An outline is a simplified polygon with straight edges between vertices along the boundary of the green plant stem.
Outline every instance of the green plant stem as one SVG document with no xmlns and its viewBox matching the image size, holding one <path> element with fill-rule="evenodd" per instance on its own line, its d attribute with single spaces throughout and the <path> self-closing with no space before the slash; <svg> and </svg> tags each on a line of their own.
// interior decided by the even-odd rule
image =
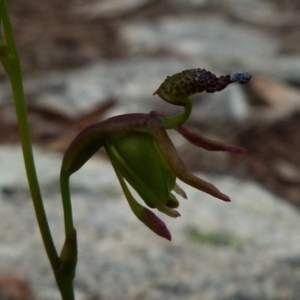
<svg viewBox="0 0 300 300">
<path fill-rule="evenodd" d="M 69 175 L 67 174 L 62 170 L 61 169 L 60 180 L 60 184 L 62 200 L 63 204 L 64 214 L 65 234 L 66 238 L 70 238 L 73 234 L 74 230 L 71 200 L 70 196 L 69 179 Z"/>
<path fill-rule="evenodd" d="M 3 24 L 6 36 L 7 46 L 7 55 L 1 59 L 8 74 L 12 88 L 20 134 L 25 166 L 31 193 L 38 223 L 46 250 L 52 266 L 55 268 L 59 267 L 59 260 L 52 238 L 43 204 L 35 167 L 32 149 L 27 116 L 21 70 L 19 59 L 13 36 L 11 24 L 9 19 L 5 1 L 1 1 L 1 11 Z"/>
<path fill-rule="evenodd" d="M 184 112 L 175 116 L 169 117 L 162 117 L 162 123 L 164 128 L 169 129 L 173 129 L 178 127 L 184 123 L 186 122 L 186 121 L 189 117 L 192 110 L 192 103 L 190 99 L 187 99 L 185 103 L 186 103 L 186 106 L 184 108 Z"/>
<path fill-rule="evenodd" d="M 60 290 L 63 300 L 73 300 L 74 299 L 73 283 L 72 285 L 73 278 L 66 278 L 65 273 L 59 271 L 61 266 L 61 261 L 58 255 L 53 241 L 48 222 L 44 207 L 39 185 L 35 167 L 28 121 L 25 100 L 20 62 L 14 38 L 13 31 L 9 17 L 7 6 L 5 0 L 0 0 L 0 19 L 3 25 L 6 41 L 6 45 L 2 42 L 2 48 L 0 52 L 0 58 L 10 80 L 14 99 L 17 118 L 18 122 L 22 148 L 26 171 L 34 207 L 38 224 L 46 251 L 56 279 L 57 284 Z"/>
</svg>

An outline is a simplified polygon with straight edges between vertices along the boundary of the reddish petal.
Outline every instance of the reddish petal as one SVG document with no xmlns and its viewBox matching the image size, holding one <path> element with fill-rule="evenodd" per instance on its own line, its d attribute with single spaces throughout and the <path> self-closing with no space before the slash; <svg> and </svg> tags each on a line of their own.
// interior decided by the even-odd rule
<svg viewBox="0 0 300 300">
<path fill-rule="evenodd" d="M 197 146 L 205 149 L 211 151 L 223 151 L 237 153 L 244 153 L 245 149 L 241 147 L 228 145 L 223 143 L 206 138 L 200 135 L 189 130 L 185 127 L 184 126 L 180 126 L 177 130 L 181 135 L 185 137 L 188 141 Z"/>
<path fill-rule="evenodd" d="M 158 235 L 170 241 L 171 241 L 171 235 L 168 229 L 163 221 L 156 216 L 153 212 L 146 208 L 141 206 L 141 208 L 143 208 L 144 209 L 140 211 L 138 218 L 149 228 Z"/>
<path fill-rule="evenodd" d="M 220 192 L 216 187 L 209 183 L 197 177 L 190 173 L 183 162 L 179 157 L 176 150 L 169 137 L 164 129 L 153 124 L 153 126 L 148 126 L 149 133 L 151 134 L 156 141 L 167 161 L 170 167 L 178 178 L 179 179 L 189 185 L 193 187 L 211 195 L 224 201 L 229 202 L 230 198 L 226 195 Z"/>
<path fill-rule="evenodd" d="M 245 149 L 241 147 L 228 145 L 214 140 L 209 139 L 201 135 L 196 133 L 189 130 L 184 126 L 179 126 L 176 130 L 190 142 L 196 146 L 203 148 L 210 151 L 224 151 L 234 153 L 244 153 Z M 150 115 L 162 117 L 163 117 L 167 116 L 165 114 L 158 111 L 151 111 Z"/>
</svg>

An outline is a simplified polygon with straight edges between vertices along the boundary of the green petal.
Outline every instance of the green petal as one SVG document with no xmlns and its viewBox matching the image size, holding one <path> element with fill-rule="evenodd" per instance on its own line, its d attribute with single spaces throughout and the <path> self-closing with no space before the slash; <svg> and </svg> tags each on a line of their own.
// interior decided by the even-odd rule
<svg viewBox="0 0 300 300">
<path fill-rule="evenodd" d="M 164 222 L 160 219 L 152 212 L 148 209 L 139 204 L 133 197 L 128 188 L 122 176 L 118 171 L 115 165 L 113 164 L 116 173 L 122 188 L 130 207 L 137 218 L 147 226 L 147 227 L 158 235 L 171 241 L 171 235 L 169 231 Z"/>
<path fill-rule="evenodd" d="M 153 208 L 159 206 L 153 202 L 153 196 L 149 197 L 149 193 L 145 193 L 145 189 L 141 188 L 141 184 L 137 182 L 136 178 L 150 189 L 162 203 L 166 204 L 169 200 L 170 195 L 175 185 L 176 177 L 169 166 L 156 143 L 149 134 L 140 132 L 132 132 L 115 139 L 105 146 L 110 148 L 112 153 L 111 156 L 114 156 L 120 165 L 121 165 L 123 176 L 138 193 L 148 206 Z"/>
<path fill-rule="evenodd" d="M 171 208 L 178 208 L 179 206 L 179 202 L 176 197 L 172 194 L 171 193 L 168 201 L 166 205 Z"/>
<path fill-rule="evenodd" d="M 113 145 L 106 145 L 105 147 L 110 158 L 112 163 L 117 171 L 122 174 L 122 175 L 126 180 L 139 194 L 146 203 L 149 202 L 160 211 L 166 214 L 171 217 L 178 217 L 181 215 L 177 211 L 173 209 L 168 207 L 165 203 L 167 203 L 169 199 L 169 193 L 163 202 L 157 193 L 158 189 L 152 189 L 147 185 L 145 183 L 127 164 L 119 154 Z"/>
<path fill-rule="evenodd" d="M 117 139 L 112 142 L 113 146 L 117 150 L 119 155 L 126 163 L 147 185 L 151 189 L 156 190 L 159 197 L 166 202 L 169 194 L 174 187 L 176 178 L 162 155 L 160 150 L 151 136 L 145 133 L 133 132 Z"/>
</svg>

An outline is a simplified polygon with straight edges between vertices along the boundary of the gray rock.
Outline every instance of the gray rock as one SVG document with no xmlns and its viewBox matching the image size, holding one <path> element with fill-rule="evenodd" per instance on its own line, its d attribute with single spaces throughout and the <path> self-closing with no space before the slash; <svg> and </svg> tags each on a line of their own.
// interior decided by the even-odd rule
<svg viewBox="0 0 300 300">
<path fill-rule="evenodd" d="M 191 63 L 196 67 L 202 67 L 199 62 L 208 61 L 215 69 L 225 71 L 246 70 L 254 74 L 257 73 L 295 82 L 300 82 L 300 70 L 299 55 L 290 56 L 280 53 L 280 49 L 278 40 L 270 35 L 245 23 L 233 22 L 228 19 L 213 15 L 205 16 L 202 15 L 201 18 L 188 16 L 178 17 L 165 17 L 152 21 L 138 21 L 123 25 L 121 31 L 123 37 L 127 42 L 132 54 L 139 55 L 146 52 L 156 52 L 162 49 L 167 49 L 171 52 L 183 56 L 187 62 Z"/>
<path fill-rule="evenodd" d="M 210 95 L 205 94 L 201 94 L 194 96 L 193 102 L 194 104 L 190 119 L 187 121 L 196 124 L 202 123 L 206 123 L 209 125 L 216 123 L 219 124 L 230 123 L 228 124 L 236 123 L 240 123 L 246 119 L 250 112 L 250 108 L 248 102 L 247 96 L 245 94 L 244 88 L 239 85 L 232 85 L 219 93 L 210 94 Z"/>
<path fill-rule="evenodd" d="M 106 19 L 120 17 L 131 13 L 141 7 L 150 2 L 150 0 L 124 0 L 121 2 L 117 0 L 99 0 L 97 1 L 87 1 L 84 3 L 75 4 L 72 8 L 72 11 L 77 14 L 81 17 L 85 17 L 87 19 Z"/>
<path fill-rule="evenodd" d="M 196 67 L 194 65 L 185 63 L 179 60 L 171 59 L 143 59 L 137 60 L 119 61 L 112 63 L 99 63 L 81 70 L 66 72 L 54 72 L 48 75 L 43 75 L 25 79 L 25 86 L 27 102 L 33 101 L 44 107 L 56 110 L 70 116 L 77 116 L 91 110 L 96 106 L 110 99 L 117 99 L 117 104 L 107 112 L 106 117 L 127 113 L 142 112 L 147 113 L 153 110 L 159 110 L 171 115 L 181 112 L 183 108 L 173 106 L 163 101 L 157 96 L 152 96 L 153 93 L 167 77 L 183 70 Z M 242 121 L 248 114 L 248 104 L 243 88 L 238 85 L 233 85 L 220 93 L 211 94 L 203 93 L 195 97 L 194 103 L 195 108 L 190 120 L 195 121 L 210 122 L 216 118 L 220 121 Z M 1 101 L 12 101 L 10 86 L 3 83 L 0 87 Z M 203 67 L 211 69 L 207 63 Z M 216 75 L 222 75 L 219 71 Z"/>
<path fill-rule="evenodd" d="M 182 184 L 190 200 L 182 200 L 179 208 L 182 218 L 174 219 L 162 216 L 172 233 L 174 240 L 170 243 L 156 236 L 137 220 L 127 205 L 111 167 L 106 161 L 94 160 L 87 163 L 72 179 L 72 198 L 75 224 L 78 232 L 79 258 L 75 287 L 78 299 L 90 299 L 94 296 L 106 299 L 242 299 L 298 299 L 299 292 L 300 240 L 299 235 L 300 217 L 297 211 L 282 200 L 259 187 L 256 183 L 246 182 L 229 177 L 221 177 L 196 174 L 211 182 L 224 192 L 232 196 L 232 203 L 224 203 Z M 2 190 L 0 197 L 0 268 L 2 273 L 15 273 L 30 282 L 41 299 L 59 299 L 49 264 L 45 255 L 28 193 L 24 192 L 26 181 L 23 177 L 23 166 L 20 149 L 16 147 L 2 147 L 0 149 L 0 163 L 1 167 L 0 186 Z M 63 242 L 62 213 L 57 178 L 61 159 L 60 155 L 35 151 L 38 172 L 43 191 L 45 205 L 57 247 L 60 248 Z M 4 193 L 3 188 L 8 186 L 15 192 L 11 194 Z"/>
<path fill-rule="evenodd" d="M 236 66 L 244 66 L 243 61 L 247 58 L 258 59 L 267 58 L 274 55 L 278 49 L 278 44 L 276 40 L 264 33 L 246 25 L 232 23 L 225 18 L 210 15 L 212 16 L 190 17 L 192 16 L 176 17 L 166 17 L 162 18 L 157 21 L 139 21 L 122 27 L 122 33 L 132 50 L 137 52 L 145 48 L 151 51 L 163 47 L 185 55 L 199 58 L 204 57 L 210 61 L 218 63 L 220 69 Z"/>
<path fill-rule="evenodd" d="M 161 101 L 157 101 L 158 98 L 152 96 L 153 92 L 157 89 L 167 76 L 181 71 L 187 68 L 186 63 L 173 59 L 138 59 L 133 60 L 99 63 L 77 71 L 61 72 L 53 72 L 48 75 L 43 75 L 27 78 L 24 82 L 25 90 L 27 101 L 35 101 L 49 108 L 56 109 L 69 115 L 74 116 L 81 114 L 90 110 L 95 106 L 109 99 L 114 99 L 118 100 L 120 105 L 111 110 L 110 115 L 115 115 L 120 113 L 139 112 L 149 112 L 159 106 Z M 1 102 L 12 100 L 11 90 L 9 84 L 4 84 L 0 86 Z M 168 107 L 171 105 L 164 105 Z"/>
</svg>

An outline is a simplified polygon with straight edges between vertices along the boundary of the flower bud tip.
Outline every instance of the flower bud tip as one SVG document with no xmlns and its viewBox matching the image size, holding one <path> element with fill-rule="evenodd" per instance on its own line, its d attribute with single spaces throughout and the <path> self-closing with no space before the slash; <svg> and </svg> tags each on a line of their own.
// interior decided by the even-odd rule
<svg viewBox="0 0 300 300">
<path fill-rule="evenodd" d="M 230 74 L 230 80 L 233 82 L 237 82 L 241 84 L 245 84 L 246 83 L 251 79 L 252 75 L 250 73 L 246 72 L 234 72 Z"/>
<path fill-rule="evenodd" d="M 226 202 L 231 202 L 230 196 L 229 198 L 227 195 L 223 194 L 223 196 L 221 200 L 225 201 Z"/>
</svg>

